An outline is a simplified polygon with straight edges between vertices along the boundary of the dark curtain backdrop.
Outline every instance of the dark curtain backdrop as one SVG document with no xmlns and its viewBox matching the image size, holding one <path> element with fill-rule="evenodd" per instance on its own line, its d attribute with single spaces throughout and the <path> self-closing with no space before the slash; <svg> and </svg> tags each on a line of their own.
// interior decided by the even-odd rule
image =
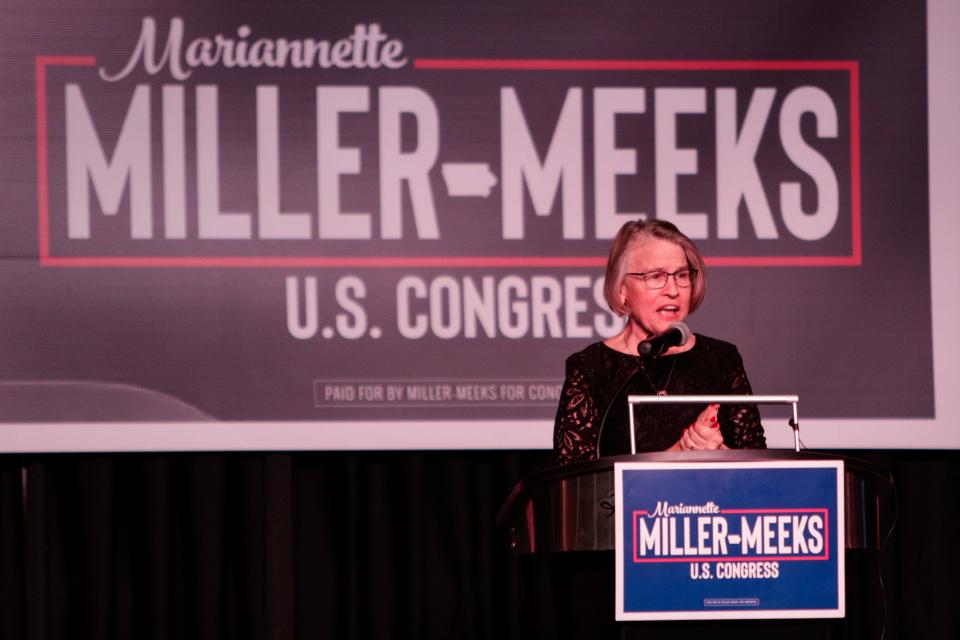
<svg viewBox="0 0 960 640">
<path fill-rule="evenodd" d="M 0 639 L 224 638 L 281 640 L 297 638 L 551 638 L 558 632 L 551 613 L 548 574 L 531 572 L 509 552 L 506 533 L 495 528 L 495 514 L 517 480 L 548 463 L 547 453 L 434 452 L 426 453 L 298 453 L 57 455 L 0 457 Z M 890 469 L 896 480 L 898 504 L 897 525 L 883 558 L 889 638 L 960 638 L 960 563 L 956 549 L 960 536 L 960 452 L 852 452 Z M 883 618 L 883 608 L 865 598 L 868 617 Z M 875 592 L 879 585 L 868 570 L 864 589 Z"/>
</svg>

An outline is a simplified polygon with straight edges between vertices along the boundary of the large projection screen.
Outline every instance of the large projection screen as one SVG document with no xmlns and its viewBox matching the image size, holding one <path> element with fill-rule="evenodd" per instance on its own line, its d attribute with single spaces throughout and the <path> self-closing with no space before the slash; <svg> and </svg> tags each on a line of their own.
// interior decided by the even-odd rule
<svg viewBox="0 0 960 640">
<path fill-rule="evenodd" d="M 550 3 L 456 3 L 402 6 L 371 0 L 353 3 L 100 2 L 40 5 L 14 0 L 0 12 L 0 452 L 202 450 L 549 449 L 565 357 L 619 330 L 599 291 L 609 240 L 622 221 L 642 216 L 670 219 L 695 240 L 708 260 L 709 284 L 705 305 L 688 319 L 692 330 L 738 344 L 756 394 L 798 394 L 802 440 L 808 448 L 959 448 L 960 422 L 947 404 L 960 385 L 960 256 L 960 130 L 955 106 L 960 103 L 960 8 L 952 0 L 809 3 L 600 0 Z M 769 446 L 790 449 L 794 437 L 782 417 L 764 414 Z"/>
</svg>

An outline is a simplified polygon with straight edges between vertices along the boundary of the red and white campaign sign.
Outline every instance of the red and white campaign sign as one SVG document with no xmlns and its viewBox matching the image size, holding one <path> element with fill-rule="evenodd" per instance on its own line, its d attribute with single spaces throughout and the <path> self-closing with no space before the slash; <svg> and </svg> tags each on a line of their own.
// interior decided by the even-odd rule
<svg viewBox="0 0 960 640">
<path fill-rule="evenodd" d="M 287 3 L 239 8 L 204 2 L 174 7 L 159 0 L 132 11 L 124 3 L 102 3 L 80 18 L 28 7 L 2 26 L 6 96 L 0 108 L 0 142 L 4 155 L 0 296 L 7 302 L 0 330 L 0 421 L 9 450 L 117 448 L 547 447 L 566 355 L 617 332 L 622 324 L 602 300 L 602 272 L 611 237 L 624 221 L 643 217 L 671 220 L 696 242 L 707 259 L 710 292 L 690 327 L 738 344 L 756 392 L 800 394 L 811 446 L 854 445 L 865 433 L 927 433 L 953 441 L 939 421 L 937 390 L 955 374 L 933 355 L 949 337 L 934 331 L 936 317 L 955 312 L 939 283 L 945 269 L 940 247 L 941 168 L 952 162 L 945 136 L 928 136 L 927 123 L 943 75 L 939 50 L 930 55 L 924 3 L 882 3 L 868 13 L 843 4 L 811 17 L 799 0 L 717 23 L 713 3 L 688 1 L 673 12 L 610 0 L 544 13 L 536 6 L 395 7 L 386 3 L 333 7 Z M 697 20 L 716 25 L 707 40 L 690 33 Z M 768 428 L 772 444 L 789 444 L 789 429 Z M 836 29 L 800 28 L 808 21 L 830 21 Z"/>
</svg>

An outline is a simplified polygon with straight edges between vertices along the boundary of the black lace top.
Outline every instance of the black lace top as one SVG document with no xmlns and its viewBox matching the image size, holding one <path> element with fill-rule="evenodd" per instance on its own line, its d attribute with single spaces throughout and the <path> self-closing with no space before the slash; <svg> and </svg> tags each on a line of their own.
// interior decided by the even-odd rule
<svg viewBox="0 0 960 640">
<path fill-rule="evenodd" d="M 740 354 L 733 344 L 697 334 L 695 345 L 688 351 L 647 361 L 615 350 L 599 342 L 569 357 L 566 363 L 566 376 L 554 427 L 554 453 L 558 463 L 563 464 L 605 456 L 630 453 L 629 420 L 626 401 L 627 395 L 652 395 L 665 386 L 669 395 L 752 394 Z M 635 411 L 637 452 L 665 450 L 678 441 L 684 428 L 694 422 L 707 405 L 637 405 Z M 733 448 L 766 448 L 766 441 L 756 405 L 720 405 L 719 422 L 726 446 Z"/>
</svg>

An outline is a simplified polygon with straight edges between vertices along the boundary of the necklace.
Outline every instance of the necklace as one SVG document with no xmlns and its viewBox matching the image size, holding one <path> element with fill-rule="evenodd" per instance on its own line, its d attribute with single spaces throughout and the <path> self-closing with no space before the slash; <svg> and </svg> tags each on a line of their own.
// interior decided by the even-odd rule
<svg viewBox="0 0 960 640">
<path fill-rule="evenodd" d="M 672 359 L 672 363 L 665 381 L 661 388 L 656 385 L 653 381 L 646 369 L 646 366 L 641 359 L 641 368 L 646 378 L 655 391 L 657 396 L 663 397 L 668 395 L 667 390 L 668 386 L 673 374 L 677 359 L 675 355 Z"/>
</svg>

